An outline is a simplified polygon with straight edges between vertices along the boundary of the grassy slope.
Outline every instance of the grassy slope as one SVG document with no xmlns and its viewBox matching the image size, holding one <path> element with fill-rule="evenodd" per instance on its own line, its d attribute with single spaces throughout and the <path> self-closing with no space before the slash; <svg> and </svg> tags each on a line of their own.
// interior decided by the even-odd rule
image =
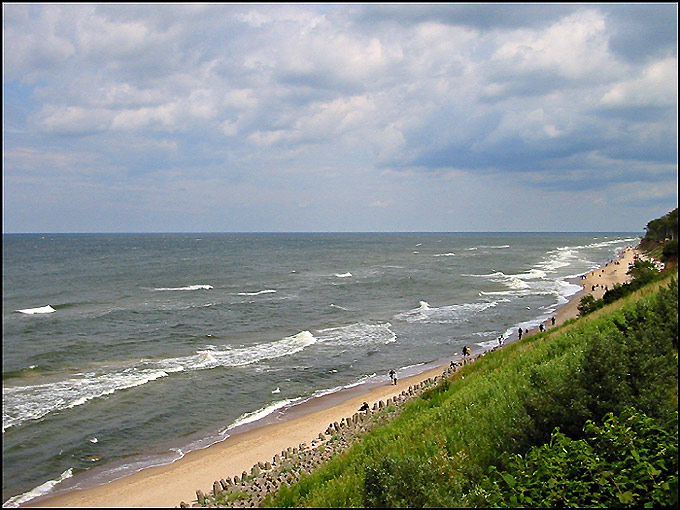
<svg viewBox="0 0 680 510">
<path fill-rule="evenodd" d="M 653 300 L 660 283 L 655 283 L 582 319 L 571 321 L 554 330 L 529 337 L 491 353 L 456 373 L 454 377 L 421 397 L 406 404 L 406 409 L 393 421 L 368 433 L 364 439 L 311 475 L 305 475 L 295 486 L 282 488 L 276 496 L 266 501 L 269 505 L 279 507 L 300 506 L 309 507 L 414 506 L 458 507 L 471 505 L 470 494 L 476 481 L 493 465 L 503 467 L 509 454 L 525 452 L 531 446 L 547 439 L 556 424 L 577 433 L 586 418 L 600 420 L 603 416 L 590 416 L 579 400 L 584 389 L 578 385 L 592 338 L 613 338 L 617 333 L 617 324 L 637 302 Z M 675 391 L 666 397 L 677 410 L 677 349 L 675 355 Z"/>
</svg>

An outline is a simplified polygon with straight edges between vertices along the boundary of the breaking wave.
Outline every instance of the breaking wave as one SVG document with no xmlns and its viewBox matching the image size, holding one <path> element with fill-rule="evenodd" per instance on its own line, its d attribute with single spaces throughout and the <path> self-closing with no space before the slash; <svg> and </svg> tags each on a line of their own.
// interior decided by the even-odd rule
<svg viewBox="0 0 680 510">
<path fill-rule="evenodd" d="M 439 307 L 433 307 L 425 301 L 420 301 L 419 307 L 396 315 L 394 319 L 405 321 L 411 323 L 424 323 L 447 324 L 457 323 L 463 320 L 471 317 L 489 308 L 495 307 L 502 300 L 478 303 L 473 303 L 457 304 Z"/>
<path fill-rule="evenodd" d="M 73 476 L 73 469 L 69 468 L 60 475 L 60 477 L 55 480 L 50 480 L 31 490 L 20 495 L 8 499 L 3 505 L 4 508 L 16 508 L 25 503 L 31 500 L 49 493 L 56 485 Z"/>
<path fill-rule="evenodd" d="M 169 288 L 171 287 L 155 288 L 152 290 L 156 291 L 186 291 L 205 290 L 209 290 L 213 289 L 213 286 L 204 284 L 199 284 L 197 285 L 192 285 L 183 287 L 179 287 Z"/>
<path fill-rule="evenodd" d="M 239 292 L 238 295 L 243 296 L 255 296 L 265 294 L 276 293 L 277 291 L 273 289 L 267 289 L 265 290 L 258 291 L 252 292 Z"/>
<path fill-rule="evenodd" d="M 52 313 L 56 311 L 52 306 L 46 304 L 46 306 L 35 308 L 16 310 L 16 312 L 29 315 L 38 314 L 45 314 Z"/>
<path fill-rule="evenodd" d="M 248 365 L 269 359 L 292 355 L 315 343 L 317 339 L 307 330 L 295 335 L 272 342 L 245 347 L 233 348 L 210 348 L 197 351 L 192 355 L 154 361 L 146 360 L 133 364 L 123 365 L 109 372 L 89 372 L 61 381 L 42 384 L 8 387 L 3 385 L 3 432 L 10 427 L 15 426 L 27 421 L 39 419 L 52 412 L 82 405 L 91 400 L 123 390 L 142 385 L 176 372 Z"/>
<path fill-rule="evenodd" d="M 395 342 L 397 338 L 396 334 L 391 330 L 391 325 L 388 321 L 387 323 L 370 324 L 366 323 L 356 323 L 345 326 L 323 329 L 317 332 L 319 343 L 330 343 L 334 345 L 353 346 L 362 346 L 370 344 L 387 344 Z"/>
</svg>

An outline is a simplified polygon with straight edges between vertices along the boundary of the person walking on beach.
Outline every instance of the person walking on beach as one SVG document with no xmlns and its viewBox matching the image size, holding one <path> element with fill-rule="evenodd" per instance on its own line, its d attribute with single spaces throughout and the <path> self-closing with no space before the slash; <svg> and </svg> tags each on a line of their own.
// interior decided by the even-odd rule
<svg viewBox="0 0 680 510">
<path fill-rule="evenodd" d="M 463 347 L 463 354 L 464 358 L 468 357 L 470 354 L 470 347 L 466 345 L 466 346 Z"/>
<path fill-rule="evenodd" d="M 395 385 L 397 384 L 397 376 L 395 371 L 393 370 L 395 369 L 391 369 L 389 373 L 389 375 L 392 381 L 392 384 Z"/>
<path fill-rule="evenodd" d="M 521 327 L 518 330 L 518 337 L 520 341 L 522 339 L 523 331 Z"/>
<path fill-rule="evenodd" d="M 556 320 L 554 316 L 552 317 L 551 318 L 551 325 L 554 327 L 556 323 Z"/>
</svg>

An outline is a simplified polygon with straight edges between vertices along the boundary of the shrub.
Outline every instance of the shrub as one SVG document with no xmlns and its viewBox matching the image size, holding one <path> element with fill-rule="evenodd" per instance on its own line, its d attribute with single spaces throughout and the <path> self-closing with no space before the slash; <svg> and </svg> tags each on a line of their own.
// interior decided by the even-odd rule
<svg viewBox="0 0 680 510">
<path fill-rule="evenodd" d="M 584 428 L 586 439 L 573 441 L 556 428 L 549 443 L 534 447 L 523 457 L 519 455 L 512 460 L 508 469 L 502 472 L 493 467 L 476 488 L 477 504 L 481 506 L 548 507 L 600 507 L 677 506 L 678 466 L 678 432 L 677 411 L 666 429 L 657 425 L 654 420 L 629 407 L 618 417 L 609 412 L 602 427 L 589 420 Z"/>
<path fill-rule="evenodd" d="M 662 252 L 662 260 L 666 262 L 670 260 L 678 258 L 678 240 L 674 239 L 664 244 Z"/>
<path fill-rule="evenodd" d="M 580 316 L 584 316 L 604 306 L 604 301 L 600 299 L 596 299 L 593 295 L 589 294 L 582 297 L 577 307 Z"/>
</svg>

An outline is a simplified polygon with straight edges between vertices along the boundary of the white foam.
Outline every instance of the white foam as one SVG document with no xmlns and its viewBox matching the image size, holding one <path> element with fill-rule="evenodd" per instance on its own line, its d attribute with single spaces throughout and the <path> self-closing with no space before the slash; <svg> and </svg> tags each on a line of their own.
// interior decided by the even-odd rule
<svg viewBox="0 0 680 510">
<path fill-rule="evenodd" d="M 278 410 L 295 402 L 297 400 L 287 399 L 269 404 L 253 412 L 245 413 L 235 420 L 226 430 L 229 431 L 236 427 L 259 420 L 269 415 Z"/>
<path fill-rule="evenodd" d="M 71 468 L 63 472 L 58 479 L 48 481 L 33 489 L 20 495 L 12 497 L 2 504 L 3 508 L 16 508 L 25 503 L 31 500 L 49 493 L 56 485 L 73 476 L 73 469 Z"/>
<path fill-rule="evenodd" d="M 346 385 L 336 386 L 336 387 L 320 390 L 315 391 L 310 398 L 316 398 L 325 396 L 331 394 L 335 393 L 342 390 L 352 388 L 368 382 L 375 378 L 377 382 L 381 378 L 375 373 L 367 375 L 364 375 L 354 382 Z M 382 377 L 387 381 L 387 376 Z"/>
<path fill-rule="evenodd" d="M 72 378 L 61 381 L 33 385 L 9 387 L 3 386 L 3 432 L 10 427 L 18 425 L 26 421 L 39 419 L 52 412 L 80 406 L 91 400 L 111 394 L 118 391 L 136 387 L 177 372 L 209 369 L 221 366 L 243 366 L 269 359 L 292 355 L 315 343 L 317 339 L 308 331 L 303 331 L 297 334 L 277 341 L 236 348 L 209 346 L 188 356 L 158 360 L 144 360 L 140 362 L 120 366 L 111 372 L 103 373 L 84 373 Z"/>
<path fill-rule="evenodd" d="M 457 304 L 438 307 L 433 307 L 424 301 L 420 301 L 419 307 L 396 315 L 395 319 L 413 323 L 451 324 L 456 323 L 492 307 L 495 307 L 498 303 L 507 300 L 498 300 L 487 302 Z"/>
<path fill-rule="evenodd" d="M 89 373 L 61 381 L 34 385 L 8 387 L 3 385 L 3 433 L 10 427 L 18 425 L 26 421 L 38 419 L 52 412 L 80 406 L 89 401 L 118 391 L 138 386 L 168 375 L 165 371 L 157 369 L 143 369 L 139 370 L 128 368 L 108 373 L 101 374 Z"/>
<path fill-rule="evenodd" d="M 46 306 L 35 308 L 16 310 L 16 312 L 29 315 L 38 314 L 43 314 L 52 313 L 56 311 L 54 308 L 47 304 Z"/>
<path fill-rule="evenodd" d="M 336 277 L 341 278 L 345 278 L 352 277 L 352 274 L 349 272 L 345 272 L 347 273 L 335 274 Z"/>
<path fill-rule="evenodd" d="M 249 346 L 234 348 L 228 346 L 216 347 L 209 349 L 198 351 L 193 355 L 163 360 L 158 364 L 167 370 L 199 370 L 213 368 L 220 366 L 226 367 L 243 366 L 266 360 L 294 354 L 315 343 L 317 339 L 308 331 L 304 331 L 297 334 L 277 341 Z"/>
<path fill-rule="evenodd" d="M 479 249 L 505 249 L 510 248 L 510 245 L 480 245 L 475 247 L 467 248 L 468 251 L 475 251 Z"/>
<path fill-rule="evenodd" d="M 188 291 L 205 290 L 209 290 L 213 289 L 213 286 L 204 284 L 198 284 L 196 285 L 191 285 L 183 287 L 177 287 L 169 288 L 171 287 L 155 288 L 152 290 L 156 291 Z"/>
<path fill-rule="evenodd" d="M 265 290 L 258 291 L 252 292 L 242 292 L 238 293 L 238 295 L 243 296 L 255 296 L 259 295 L 266 294 L 276 293 L 277 291 L 273 289 L 267 289 Z"/>
<path fill-rule="evenodd" d="M 451 252 L 447 252 L 449 253 L 445 253 L 435 254 L 432 256 L 436 257 L 448 257 L 455 256 L 455 253 Z"/>
<path fill-rule="evenodd" d="M 390 330 L 391 324 L 387 323 L 370 324 L 364 323 L 356 323 L 345 326 L 325 329 L 317 331 L 319 343 L 331 343 L 335 345 L 362 346 L 373 344 L 389 344 L 395 342 L 397 338 L 395 333 Z"/>
</svg>

